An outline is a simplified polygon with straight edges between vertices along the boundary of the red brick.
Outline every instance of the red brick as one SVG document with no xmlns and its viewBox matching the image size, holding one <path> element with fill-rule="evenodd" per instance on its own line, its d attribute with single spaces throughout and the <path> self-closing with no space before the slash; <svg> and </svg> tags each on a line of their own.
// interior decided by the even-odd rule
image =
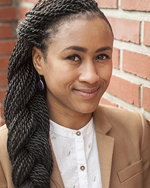
<svg viewBox="0 0 150 188">
<path fill-rule="evenodd" d="M 13 29 L 12 25 L 8 24 L 10 25 L 1 25 L 0 28 L 0 38 L 2 39 L 6 38 L 10 38 L 13 37 Z"/>
<path fill-rule="evenodd" d="M 107 91 L 111 94 L 131 104 L 135 104 L 134 105 L 139 107 L 140 88 L 139 85 L 135 84 L 121 78 L 114 76 L 113 75 L 109 86 Z"/>
<path fill-rule="evenodd" d="M 150 22 L 144 22 L 144 40 L 143 41 L 144 45 L 150 46 Z"/>
<path fill-rule="evenodd" d="M 114 34 L 115 39 L 116 39 L 124 41 L 131 42 L 135 43 L 140 44 L 140 21 L 126 19 L 120 18 L 110 18 L 109 16 L 108 20 L 110 21 Z"/>
<path fill-rule="evenodd" d="M 12 21 L 17 19 L 17 11 L 15 7 L 1 7 L 0 10 L 0 21 Z"/>
<path fill-rule="evenodd" d="M 5 73 L 1 73 L 0 76 L 0 87 L 4 87 L 7 86 L 7 74 Z M 2 90 L 0 90 L 0 97 L 1 99 L 1 95 L 2 95 L 4 91 Z"/>
<path fill-rule="evenodd" d="M 131 1 L 127 0 L 121 0 L 121 9 L 131 10 L 146 11 L 150 11 L 150 1 L 148 0 L 129 0 Z"/>
<path fill-rule="evenodd" d="M 118 0 L 96 0 L 96 2 L 97 2 L 99 7 L 102 8 L 118 8 Z"/>
<path fill-rule="evenodd" d="M 121 109 L 127 109 L 125 107 L 121 106 L 118 107 Z"/>
<path fill-rule="evenodd" d="M 2 106 L 4 105 L 0 106 L 0 117 L 3 118 L 4 118 L 4 111 L 3 110 L 4 106 Z"/>
<path fill-rule="evenodd" d="M 7 55 L 11 54 L 15 45 L 16 41 L 17 40 L 11 40 L 7 41 L 0 41 L 0 55 Z"/>
<path fill-rule="evenodd" d="M 0 126 L 3 126 L 5 123 L 4 119 L 3 121 L 0 121 Z"/>
<path fill-rule="evenodd" d="M 145 110 L 150 111 L 150 88 L 147 87 L 143 87 L 142 100 L 142 106 Z"/>
<path fill-rule="evenodd" d="M 133 52 L 125 50 L 123 52 L 123 70 L 125 71 L 141 77 L 144 78 L 149 79 L 150 81 L 150 56 L 145 55 L 138 53 Z"/>
<path fill-rule="evenodd" d="M 2 89 L 4 90 L 0 90 L 0 102 L 4 102 L 5 97 L 6 93 L 6 90 Z"/>
<path fill-rule="evenodd" d="M 3 58 L 0 58 L 0 71 L 3 70 L 1 71 L 6 70 L 8 69 L 8 66 L 9 58 L 5 58 L 7 57 Z"/>
<path fill-rule="evenodd" d="M 25 15 L 26 12 L 31 10 L 31 9 L 23 7 L 20 7 L 19 10 L 19 18 L 22 19 L 26 16 Z"/>
<path fill-rule="evenodd" d="M 113 67 L 119 69 L 119 62 L 120 54 L 120 50 L 116 48 L 113 48 L 113 54 L 112 59 L 113 63 Z"/>
<path fill-rule="evenodd" d="M 26 2 L 37 3 L 39 1 L 37 0 L 18 0 L 21 2 Z"/>
<path fill-rule="evenodd" d="M 101 98 L 100 103 L 101 104 L 103 104 L 112 106 L 117 107 L 117 104 L 115 104 L 111 102 L 110 101 L 105 99 L 106 98 Z"/>
<path fill-rule="evenodd" d="M 11 2 L 11 0 L 0 0 L 0 5 L 10 4 Z"/>
</svg>

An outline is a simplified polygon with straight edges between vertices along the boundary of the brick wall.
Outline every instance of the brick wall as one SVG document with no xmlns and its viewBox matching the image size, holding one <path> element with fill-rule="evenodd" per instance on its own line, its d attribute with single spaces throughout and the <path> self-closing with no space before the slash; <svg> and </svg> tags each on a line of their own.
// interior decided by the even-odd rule
<svg viewBox="0 0 150 188">
<path fill-rule="evenodd" d="M 107 93 L 102 97 L 101 103 L 108 104 L 119 107 L 138 111 L 143 113 L 146 118 L 150 120 L 150 0 L 143 0 L 139 1 L 135 0 L 97 0 L 98 4 L 101 9 L 105 14 L 109 20 L 112 26 L 114 33 L 115 41 L 114 41 L 113 64 L 113 74 L 110 85 L 108 88 Z"/>
<path fill-rule="evenodd" d="M 11 54 L 17 40 L 16 37 L 16 29 L 17 23 L 19 19 L 23 18 L 26 11 L 31 9 L 37 0 L 25 0 L 27 1 L 19 0 L 0 0 L 0 126 L 4 124 L 3 105 L 4 100 L 7 87 L 7 73 L 8 63 L 10 55 Z"/>
<path fill-rule="evenodd" d="M 99 6 L 108 18 L 113 28 L 114 32 L 115 39 L 114 43 L 113 60 L 113 74 L 110 85 L 106 93 L 101 100 L 101 103 L 107 104 L 123 108 L 131 109 L 139 111 L 143 113 L 146 118 L 150 120 L 150 38 L 149 34 L 150 30 L 150 0 L 143 0 L 139 1 L 135 0 L 97 0 Z M 38 0 L 0 0 L 0 125 L 4 124 L 3 107 L 3 103 L 7 86 L 7 81 L 6 77 L 8 62 L 8 60 L 16 41 L 16 36 L 15 31 L 18 19 L 23 18 L 26 11 L 30 10 L 37 1 Z"/>
<path fill-rule="evenodd" d="M 2 125 L 4 123 L 3 118 L 4 118 L 3 113 L 3 103 L 5 96 L 7 85 L 7 70 L 9 57 L 15 44 L 16 40 L 15 32 L 14 31 L 16 26 L 17 16 L 17 12 L 16 3 L 11 1 L 12 0 L 0 0 L 0 125 Z"/>
</svg>

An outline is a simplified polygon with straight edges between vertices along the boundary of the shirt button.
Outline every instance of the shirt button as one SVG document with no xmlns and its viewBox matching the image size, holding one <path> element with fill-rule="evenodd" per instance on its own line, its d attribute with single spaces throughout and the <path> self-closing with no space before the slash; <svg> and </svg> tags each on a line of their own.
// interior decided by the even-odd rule
<svg viewBox="0 0 150 188">
<path fill-rule="evenodd" d="M 80 168 L 83 172 L 85 170 L 85 166 L 81 166 Z"/>
<path fill-rule="evenodd" d="M 78 130 L 76 133 L 77 136 L 80 136 L 81 134 L 80 130 L 79 132 Z"/>
</svg>

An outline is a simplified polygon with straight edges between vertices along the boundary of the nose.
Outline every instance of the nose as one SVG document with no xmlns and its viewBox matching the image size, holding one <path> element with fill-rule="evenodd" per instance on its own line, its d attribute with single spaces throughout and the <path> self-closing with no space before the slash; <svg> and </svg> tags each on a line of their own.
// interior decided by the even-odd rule
<svg viewBox="0 0 150 188">
<path fill-rule="evenodd" d="M 99 80 L 99 76 L 97 72 L 97 68 L 95 63 L 91 61 L 86 61 L 88 62 L 83 63 L 80 71 L 79 81 L 81 82 L 85 82 L 90 84 L 94 84 L 95 83 Z"/>
</svg>

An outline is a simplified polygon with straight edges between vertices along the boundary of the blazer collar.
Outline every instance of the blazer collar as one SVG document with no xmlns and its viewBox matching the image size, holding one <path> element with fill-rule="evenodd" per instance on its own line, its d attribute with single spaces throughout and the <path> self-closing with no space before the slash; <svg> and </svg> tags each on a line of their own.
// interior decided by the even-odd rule
<svg viewBox="0 0 150 188">
<path fill-rule="evenodd" d="M 102 182 L 102 187 L 105 188 L 109 188 L 111 172 L 112 161 L 113 151 L 114 142 L 114 138 L 111 137 L 106 135 L 110 130 L 112 127 L 111 125 L 105 116 L 105 115 L 102 109 L 100 107 L 93 113 L 93 117 L 95 126 L 96 133 L 97 145 L 98 149 L 100 166 Z M 63 182 L 58 166 L 54 153 L 54 152 L 52 148 L 53 163 L 53 171 L 51 177 L 51 187 L 53 188 L 57 186 L 59 188 L 65 188 Z M 52 147 L 52 145 L 50 141 L 51 149 Z"/>
<path fill-rule="evenodd" d="M 105 115 L 105 114 L 100 106 L 93 114 L 93 116 L 95 127 L 97 143 L 97 147 L 98 149 L 100 166 L 102 183 L 102 187 L 105 188 L 109 188 L 110 182 L 111 172 L 112 162 L 114 143 L 114 138 L 111 137 L 107 135 L 111 129 L 112 127 Z"/>
<path fill-rule="evenodd" d="M 100 105 L 93 114 L 93 116 L 95 127 L 96 132 L 100 133 L 105 135 L 106 134 L 109 132 L 112 127 L 107 118 L 106 117 L 106 116 L 103 109 L 101 105 Z"/>
</svg>

